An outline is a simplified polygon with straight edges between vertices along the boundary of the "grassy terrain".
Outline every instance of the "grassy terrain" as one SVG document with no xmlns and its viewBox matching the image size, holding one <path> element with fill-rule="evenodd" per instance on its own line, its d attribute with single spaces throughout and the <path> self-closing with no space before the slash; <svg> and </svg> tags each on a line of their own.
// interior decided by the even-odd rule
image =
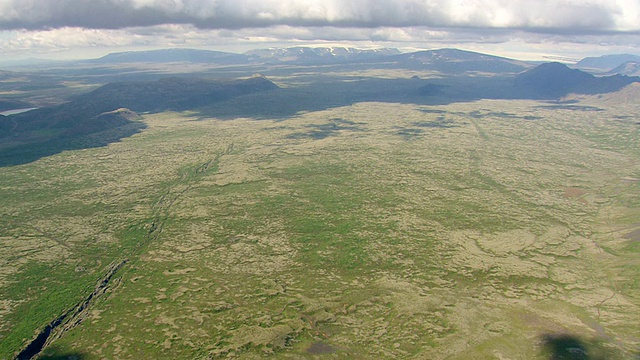
<svg viewBox="0 0 640 360">
<path fill-rule="evenodd" d="M 26 165 L 0 168 L 0 242 L 4 251 L 0 253 L 0 359 L 10 358 L 41 328 L 89 295 L 112 262 L 127 259 L 104 295 L 93 303 L 76 327 L 68 327 L 45 351 L 45 357 L 73 356 L 84 359 L 117 358 L 260 358 L 270 353 L 282 358 L 409 358 L 447 359 L 490 358 L 632 358 L 640 352 L 640 263 L 640 131 L 634 106 L 609 108 L 591 102 L 582 107 L 552 108 L 534 101 L 483 101 L 435 106 L 374 102 L 360 102 L 259 121 L 225 114 L 225 121 L 193 113 L 164 113 L 145 116 L 146 130 L 106 147 L 64 152 Z"/>
</svg>

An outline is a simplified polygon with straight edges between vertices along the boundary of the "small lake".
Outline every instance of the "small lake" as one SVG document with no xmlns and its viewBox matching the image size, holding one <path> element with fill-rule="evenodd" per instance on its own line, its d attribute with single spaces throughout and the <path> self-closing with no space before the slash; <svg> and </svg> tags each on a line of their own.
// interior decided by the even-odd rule
<svg viewBox="0 0 640 360">
<path fill-rule="evenodd" d="M 32 110 L 33 110 L 38 108 L 24 108 L 22 109 L 17 109 L 0 112 L 0 115 L 7 116 L 22 113 Z"/>
</svg>

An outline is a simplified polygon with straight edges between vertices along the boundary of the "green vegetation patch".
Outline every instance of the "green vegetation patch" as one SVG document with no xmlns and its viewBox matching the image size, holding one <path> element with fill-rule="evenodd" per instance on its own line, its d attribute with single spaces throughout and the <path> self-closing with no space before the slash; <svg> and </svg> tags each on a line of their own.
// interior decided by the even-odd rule
<svg viewBox="0 0 640 360">
<path fill-rule="evenodd" d="M 301 358 L 324 356 L 340 358 L 544 358 L 575 356 L 631 357 L 637 349 L 638 299 L 637 235 L 639 154 L 633 122 L 610 119 L 628 114 L 621 109 L 604 109 L 596 119 L 587 112 L 550 110 L 537 102 L 482 101 L 427 108 L 410 104 L 367 102 L 300 113 L 276 120 L 193 118 L 192 114 L 167 113 L 145 116 L 146 130 L 107 147 L 65 152 L 25 165 L 4 167 L 0 172 L 1 220 L 8 225 L 0 230 L 1 245 L 0 282 L 0 358 L 11 358 L 38 330 L 92 292 L 112 261 L 129 258 L 108 282 L 113 285 L 90 306 L 79 323 L 66 329 L 43 353 L 47 357 L 76 356 L 86 359 L 139 357 L 152 358 L 254 358 L 267 356 Z M 531 116 L 545 121 L 513 121 Z"/>
</svg>

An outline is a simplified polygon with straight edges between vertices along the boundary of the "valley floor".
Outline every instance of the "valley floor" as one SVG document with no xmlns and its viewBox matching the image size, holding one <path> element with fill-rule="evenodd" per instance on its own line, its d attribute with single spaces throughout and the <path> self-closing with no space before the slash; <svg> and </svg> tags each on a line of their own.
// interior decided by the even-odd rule
<svg viewBox="0 0 640 360">
<path fill-rule="evenodd" d="M 11 358 L 45 325 L 86 299 L 113 264 L 122 264 L 91 304 L 57 328 L 43 354 L 50 356 L 75 356 L 82 359 L 145 358 L 260 358 L 270 354 L 282 358 L 333 358 L 508 359 L 605 358 L 632 359 L 640 354 L 640 129 L 637 105 L 613 106 L 587 102 L 558 107 L 540 101 L 483 101 L 437 106 L 368 102 L 303 113 L 277 120 L 200 118 L 189 112 L 146 115 L 144 131 L 105 147 L 68 151 L 24 165 L 0 168 L 0 247 L 0 358 Z"/>
</svg>

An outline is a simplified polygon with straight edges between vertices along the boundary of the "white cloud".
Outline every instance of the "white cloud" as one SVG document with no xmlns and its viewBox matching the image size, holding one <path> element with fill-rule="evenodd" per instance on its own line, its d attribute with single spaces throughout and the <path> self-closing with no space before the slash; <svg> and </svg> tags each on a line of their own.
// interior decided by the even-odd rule
<svg viewBox="0 0 640 360">
<path fill-rule="evenodd" d="M 424 49 L 448 47 L 456 47 L 476 51 L 515 56 L 519 58 L 538 59 L 545 55 L 557 55 L 581 57 L 610 52 L 623 52 L 640 53 L 640 34 L 632 33 L 611 35 L 606 33 L 586 35 L 577 33 L 530 32 L 525 30 L 497 28 L 467 28 L 411 26 L 402 27 L 392 26 L 369 27 L 276 25 L 262 28 L 232 28 L 209 29 L 187 24 L 162 24 L 164 25 L 131 27 L 120 29 L 91 29 L 79 27 L 67 27 L 39 30 L 0 31 L 0 52 L 5 59 L 37 56 L 50 58 L 97 57 L 110 52 L 174 47 L 211 49 L 240 52 L 253 48 L 261 48 L 274 46 L 313 45 L 343 45 L 361 47 L 395 47 L 409 49 Z M 167 2 L 175 3 L 176 9 L 186 4 L 176 0 Z"/>
<path fill-rule="evenodd" d="M 140 45 L 144 43 L 141 37 L 126 31 L 118 30 L 100 30 L 92 29 L 62 28 L 48 31 L 22 31 L 14 33 L 12 37 L 6 38 L 0 41 L 0 46 L 5 52 L 27 50 L 37 52 L 43 52 L 59 50 L 66 50 L 76 47 L 114 47 L 123 46 Z"/>
<path fill-rule="evenodd" d="M 554 51 L 581 51 L 575 44 L 590 44 L 598 48 L 638 52 L 640 28 L 640 1 L 635 0 L 320 0 L 0 0 L 0 29 L 6 29 L 0 36 L 0 53 L 18 56 L 55 52 L 60 53 L 91 49 L 128 50 L 140 47 L 188 47 L 238 50 L 277 44 L 347 43 L 355 45 L 425 48 L 448 46 L 487 48 L 491 44 L 503 44 L 501 51 L 514 44 L 518 47 L 527 42 Z M 534 46 L 532 51 L 543 52 Z"/>
<path fill-rule="evenodd" d="M 203 28 L 244 28 L 280 25 L 299 26 L 368 27 L 407 27 L 411 26 L 469 28 L 508 28 L 534 31 L 566 33 L 571 32 L 584 33 L 640 31 L 640 3 L 636 0 L 463 0 L 36 0 L 0 0 L 0 29 L 27 29 L 71 27 L 100 28 L 120 28 L 168 24 L 191 24 Z"/>
</svg>

